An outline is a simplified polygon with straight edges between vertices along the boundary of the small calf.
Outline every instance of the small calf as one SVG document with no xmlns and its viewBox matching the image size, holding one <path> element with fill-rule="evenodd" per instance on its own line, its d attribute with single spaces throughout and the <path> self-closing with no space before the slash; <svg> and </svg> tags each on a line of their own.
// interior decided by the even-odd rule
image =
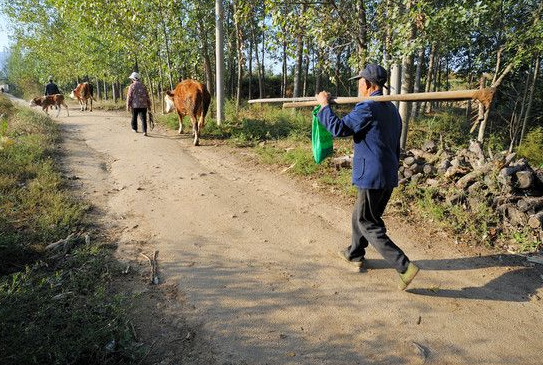
<svg viewBox="0 0 543 365">
<path fill-rule="evenodd" d="M 48 116 L 48 111 L 49 107 L 57 105 L 58 109 L 56 117 L 58 117 L 61 109 L 61 104 L 65 107 L 67 112 L 67 116 L 69 116 L 68 106 L 64 103 L 64 96 L 61 94 L 52 95 L 37 97 L 31 100 L 29 106 L 41 106 L 43 110 Z"/>
</svg>

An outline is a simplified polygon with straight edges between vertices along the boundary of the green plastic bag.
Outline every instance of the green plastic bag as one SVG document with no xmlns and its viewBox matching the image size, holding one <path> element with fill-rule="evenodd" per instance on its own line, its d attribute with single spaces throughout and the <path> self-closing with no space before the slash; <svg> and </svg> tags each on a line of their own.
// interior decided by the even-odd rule
<svg viewBox="0 0 543 365">
<path fill-rule="evenodd" d="M 317 164 L 321 163 L 325 158 L 331 156 L 333 152 L 333 137 L 319 121 L 317 115 L 321 107 L 320 104 L 313 109 L 312 130 L 312 150 L 314 159 Z"/>
</svg>

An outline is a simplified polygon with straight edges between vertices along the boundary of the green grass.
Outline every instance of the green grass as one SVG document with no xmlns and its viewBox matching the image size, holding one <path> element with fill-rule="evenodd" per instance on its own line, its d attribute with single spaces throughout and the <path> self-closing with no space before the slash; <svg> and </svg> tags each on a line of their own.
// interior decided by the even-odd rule
<svg viewBox="0 0 543 365">
<path fill-rule="evenodd" d="M 85 211 L 89 206 L 70 197 L 55 162 L 55 144 L 59 138 L 59 132 L 54 122 L 47 117 L 24 108 L 16 108 L 5 97 L 0 97 L 0 222 L 0 328 L 0 357 L 2 365 L 15 364 L 121 364 L 134 362 L 142 351 L 136 350 L 127 325 L 126 304 L 123 299 L 108 291 L 109 284 L 114 273 L 119 270 L 111 256 L 111 252 L 98 242 L 86 245 L 80 238 L 78 244 L 68 255 L 53 259 L 44 253 L 44 247 L 76 231 L 89 228 L 86 222 Z"/>
</svg>

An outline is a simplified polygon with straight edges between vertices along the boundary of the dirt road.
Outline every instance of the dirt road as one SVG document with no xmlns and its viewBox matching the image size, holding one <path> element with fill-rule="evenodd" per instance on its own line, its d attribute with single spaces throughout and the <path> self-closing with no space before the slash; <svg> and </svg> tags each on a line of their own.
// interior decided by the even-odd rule
<svg viewBox="0 0 543 365">
<path fill-rule="evenodd" d="M 359 272 L 336 258 L 335 252 L 349 243 L 350 206 L 317 193 L 310 183 L 301 183 L 252 163 L 245 150 L 212 145 L 211 141 L 203 139 L 201 147 L 192 147 L 189 135 L 179 136 L 170 131 L 154 130 L 147 138 L 130 130 L 128 116 L 124 113 L 98 111 L 82 113 L 72 109 L 69 117 L 58 118 L 66 140 L 66 169 L 79 177 L 79 185 L 113 225 L 122 228 L 119 257 L 133 255 L 135 245 L 149 252 L 159 250 L 160 271 L 164 282 L 177 285 L 176 313 L 197 328 L 196 337 L 218 364 L 540 364 L 543 351 L 543 299 L 543 269 L 514 256 L 465 254 L 445 235 L 429 235 L 425 227 L 416 230 L 391 218 L 387 219 L 390 235 L 423 270 L 407 292 L 398 292 L 395 272 L 370 247 L 367 271 Z M 175 358 L 153 360 L 160 364 L 201 363 Z M 166 338 L 172 347 L 179 346 L 175 339 Z"/>
</svg>

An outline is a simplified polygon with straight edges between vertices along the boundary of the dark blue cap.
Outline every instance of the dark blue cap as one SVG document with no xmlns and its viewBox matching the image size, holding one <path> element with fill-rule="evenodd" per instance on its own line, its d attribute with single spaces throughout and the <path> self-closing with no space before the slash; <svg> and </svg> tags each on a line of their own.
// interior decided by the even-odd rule
<svg viewBox="0 0 543 365">
<path fill-rule="evenodd" d="M 382 66 L 375 64 L 368 64 L 359 74 L 349 79 L 350 80 L 357 80 L 362 78 L 381 87 L 385 87 L 386 88 L 385 84 L 388 78 L 387 72 Z"/>
</svg>

